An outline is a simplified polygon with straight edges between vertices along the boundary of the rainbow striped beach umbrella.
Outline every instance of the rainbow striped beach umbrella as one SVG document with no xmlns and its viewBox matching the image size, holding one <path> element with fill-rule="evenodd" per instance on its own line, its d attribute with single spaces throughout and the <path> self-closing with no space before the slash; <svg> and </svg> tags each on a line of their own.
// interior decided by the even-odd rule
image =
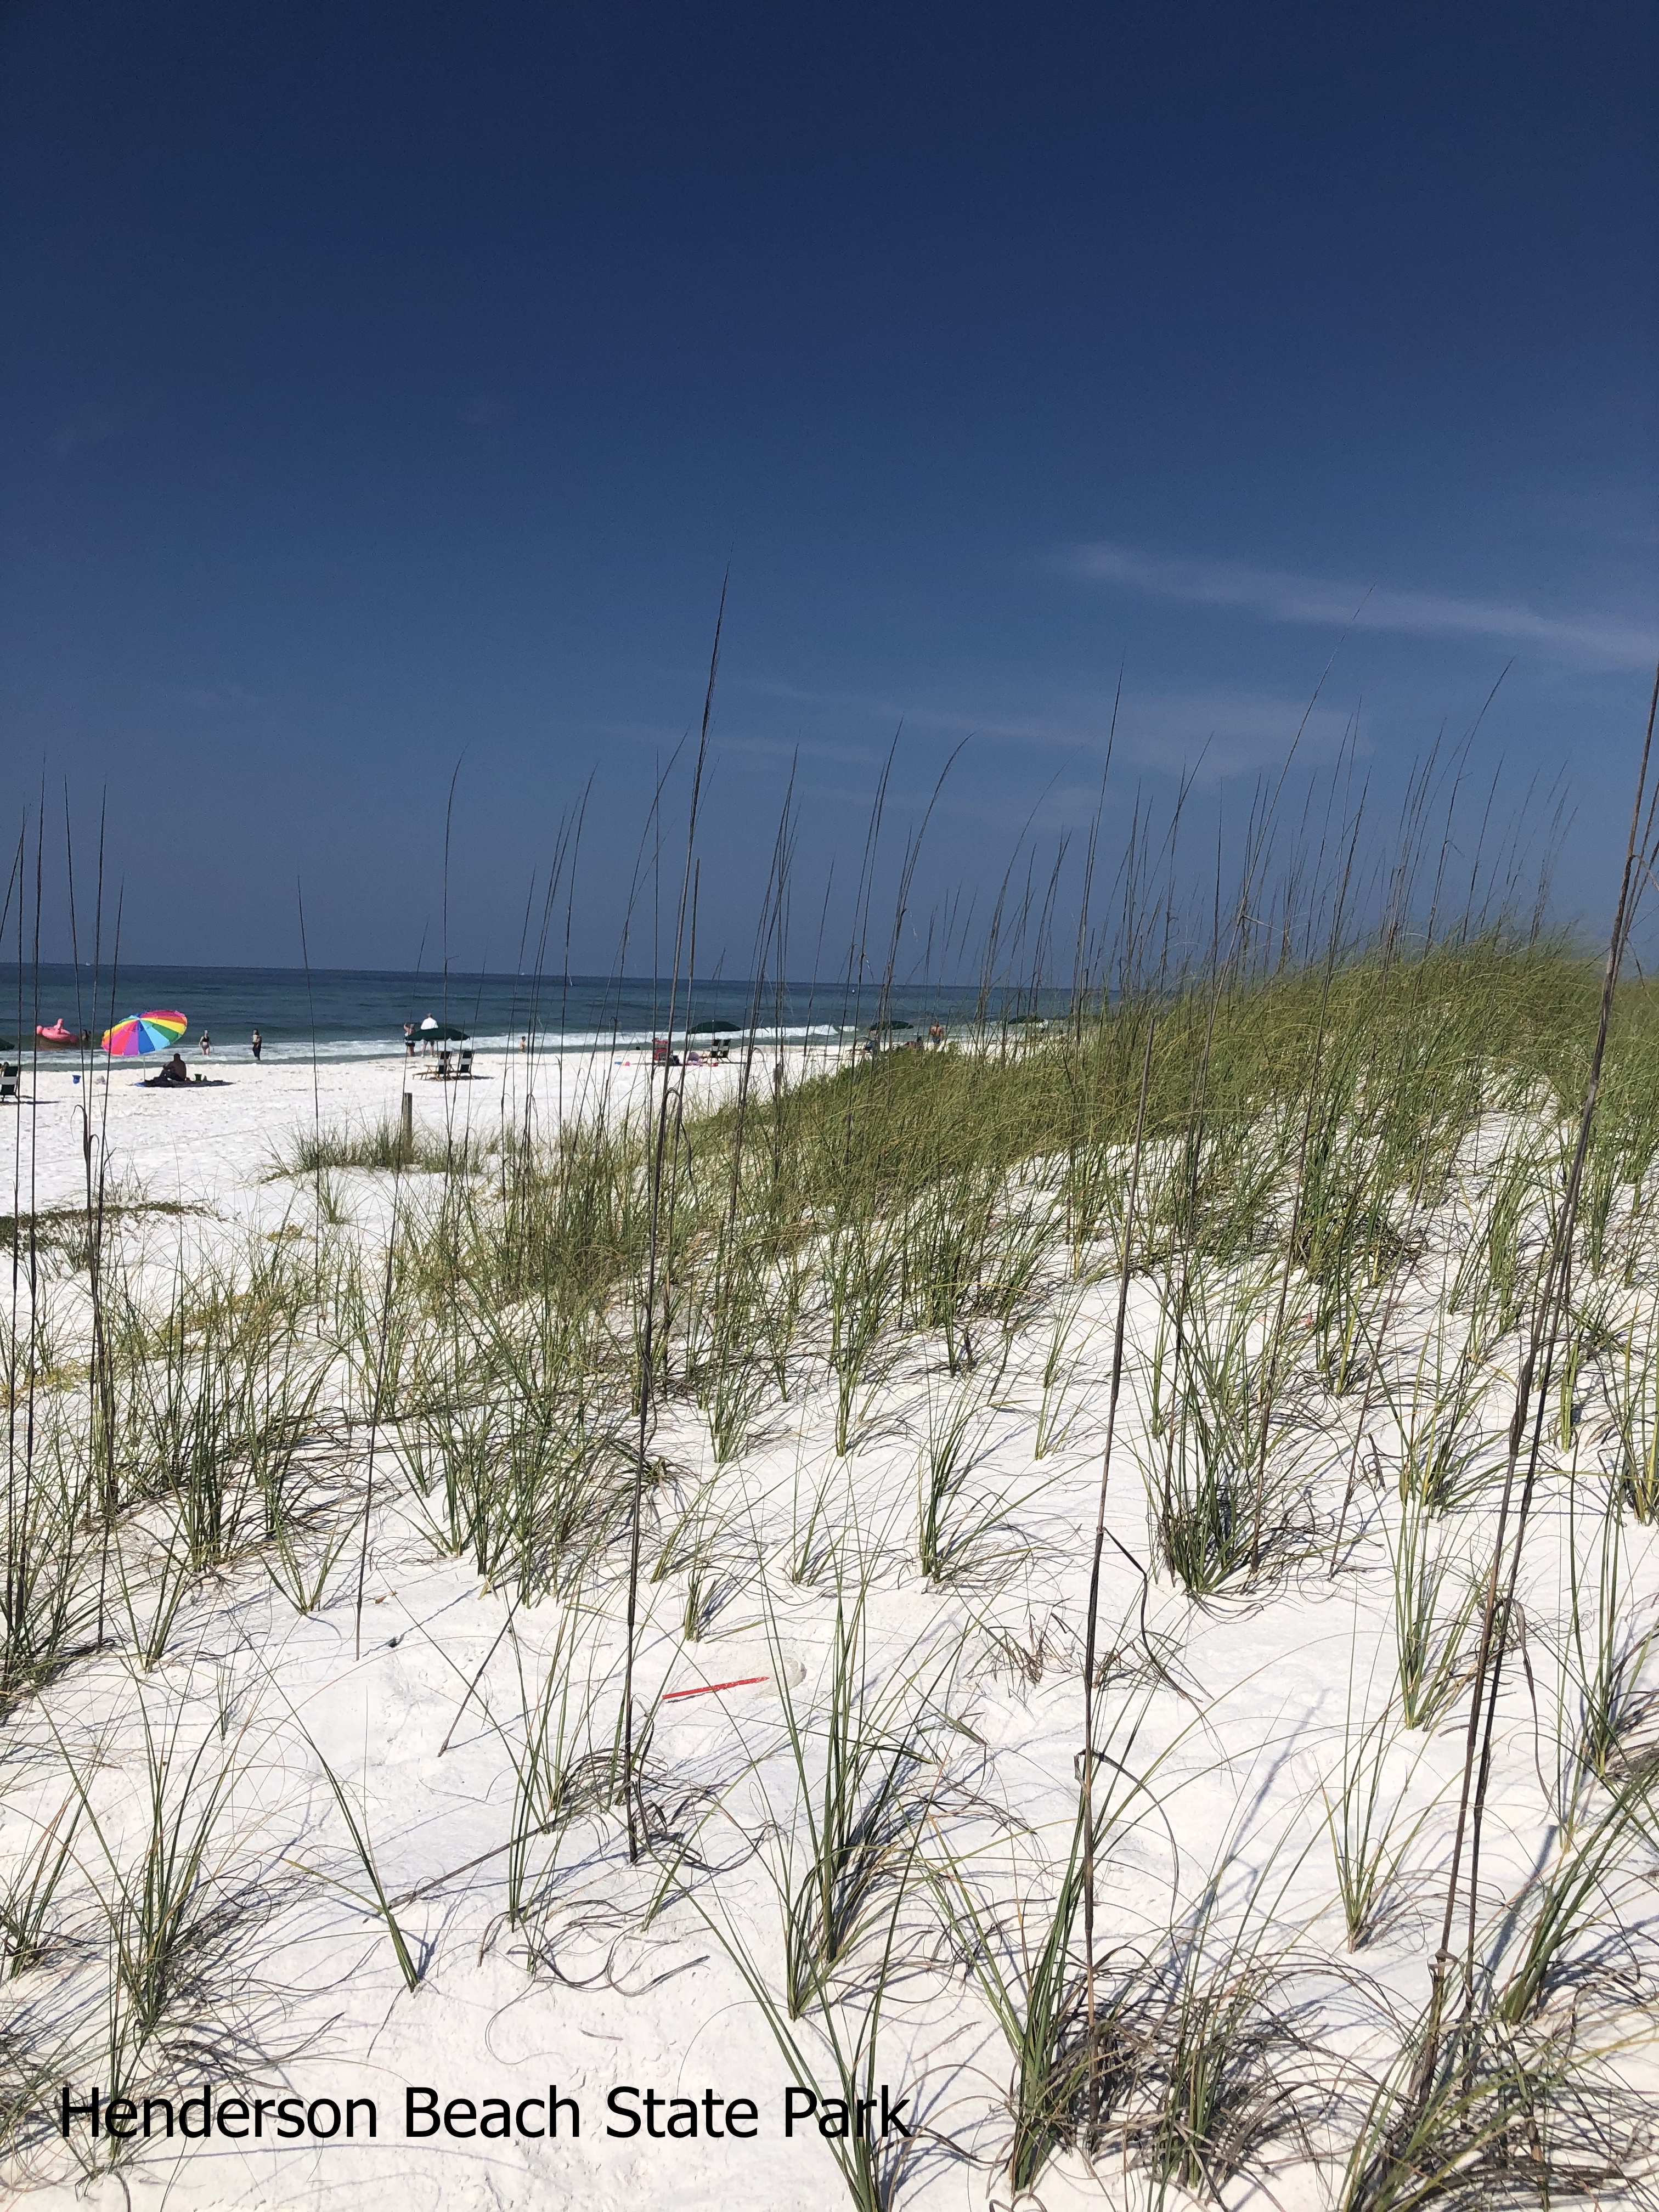
<svg viewBox="0 0 1659 2212">
<path fill-rule="evenodd" d="M 175 1011 L 153 1011 L 129 1017 L 104 1033 L 102 1046 L 112 1056 L 134 1057 L 173 1048 L 186 1033 L 188 1025 L 185 1014 Z"/>
</svg>

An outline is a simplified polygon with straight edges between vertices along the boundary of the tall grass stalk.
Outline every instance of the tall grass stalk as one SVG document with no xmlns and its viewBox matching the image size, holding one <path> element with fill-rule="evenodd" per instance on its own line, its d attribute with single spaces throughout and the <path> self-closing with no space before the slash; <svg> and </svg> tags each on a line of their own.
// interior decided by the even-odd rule
<svg viewBox="0 0 1659 2212">
<path fill-rule="evenodd" d="M 1275 1456 L 1290 1431 L 1283 1388 L 1294 1358 L 1291 1342 L 1300 1316 L 1279 1310 L 1274 1275 L 1258 1265 L 1182 1290 L 1166 1310 L 1173 1348 L 1164 1410 L 1165 1444 L 1148 1486 L 1156 1547 L 1166 1569 L 1194 1595 L 1210 1595 L 1240 1577 L 1251 1577 L 1281 1549 L 1291 1532 L 1288 1500 Z"/>
<path fill-rule="evenodd" d="M 813 2088 L 821 2106 L 821 2134 L 856 2212 L 887 2212 L 894 2200 L 906 2154 L 902 2141 L 882 2142 L 871 2117 L 880 2109 L 880 2036 L 890 1990 L 902 1965 L 901 1928 L 939 1783 L 935 1735 L 945 1727 L 951 1658 L 913 1653 L 898 1662 L 888 1689 L 877 1692 L 872 1681 L 864 1613 L 866 1589 L 841 1592 L 827 1668 L 829 1699 L 820 1731 L 796 1698 L 774 1621 L 768 1623 L 797 1806 L 805 1829 L 805 1866 L 794 1860 L 795 1826 L 781 1825 L 781 1859 L 776 1873 L 782 1923 L 781 1972 L 769 1972 L 750 1918 L 734 1917 L 719 1889 L 694 1885 L 683 1892 L 738 1971 L 795 2083 Z M 678 1881 L 678 1859 L 665 1871 Z"/>
<path fill-rule="evenodd" d="M 1571 1167 L 1555 1216 L 1550 1250 L 1516 1389 L 1503 1492 L 1492 1545 L 1466 1738 L 1463 1777 L 1446 1889 L 1441 1940 L 1431 1973 L 1430 2002 L 1413 2081 L 1419 2100 L 1426 2104 L 1438 2072 L 1453 1932 L 1467 1867 L 1467 1927 L 1463 1974 L 1466 2013 L 1473 2004 L 1479 1866 L 1499 1686 L 1535 1484 L 1549 1373 L 1566 1293 L 1572 1243 L 1618 984 L 1640 893 L 1659 854 L 1654 833 L 1659 793 L 1648 796 L 1654 726 L 1659 710 L 1659 672 L 1656 668 L 1632 813 L 1626 850 Z M 1525 1472 L 1516 1497 L 1524 1451 Z"/>
<path fill-rule="evenodd" d="M 623 1773 L 630 1862 L 637 1863 L 645 1840 L 641 1810 L 635 1804 L 635 1743 L 633 1685 L 638 1625 L 638 1603 L 647 1460 L 656 1376 L 659 1279 L 672 1279 L 665 1269 L 673 1250 L 675 1181 L 666 1175 L 672 1108 L 677 1135 L 684 1109 L 684 1085 L 671 1085 L 665 1068 L 659 1099 L 656 1103 L 648 1179 L 648 1228 L 644 1277 L 637 1316 L 637 1434 L 629 1507 L 625 1655 L 623 1704 Z M 667 1026 L 669 1042 L 673 1040 L 687 921 L 691 916 L 698 811 L 708 749 L 725 606 L 725 585 L 716 620 L 688 814 L 684 866 L 677 919 Z"/>
<path fill-rule="evenodd" d="M 349 1890 L 383 1924 L 407 1991 L 414 1993 L 422 1979 L 422 1972 L 397 1917 L 383 1882 L 368 1832 L 366 1807 L 354 1806 L 337 1773 L 308 1734 L 306 1740 L 321 1770 L 351 1839 L 354 1852 L 373 1894 L 368 1899 Z"/>
<path fill-rule="evenodd" d="M 85 1807 L 72 1792 L 42 1828 L 33 1850 L 24 1856 L 0 1890 L 0 1968 L 7 1979 L 26 1973 L 45 1961 L 51 1949 L 51 1919 L 53 1903 L 72 1856 L 76 1833 Z"/>
<path fill-rule="evenodd" d="M 1612 1338 L 1611 1346 L 1603 1358 L 1602 1370 L 1615 1428 L 1617 1448 L 1617 1481 L 1623 1501 L 1638 1521 L 1647 1526 L 1659 1521 L 1659 1298 L 1638 1306 Z"/>
<path fill-rule="evenodd" d="M 1348 1951 L 1363 1949 L 1380 1932 L 1407 1856 L 1434 1808 L 1431 1802 L 1407 1823 L 1401 1820 L 1405 1802 L 1426 1747 L 1421 1746 L 1404 1776 L 1391 1787 L 1388 1771 L 1395 1736 L 1391 1713 L 1355 1728 L 1350 1682 L 1350 1708 L 1340 1762 L 1332 1783 L 1321 1784 Z"/>
<path fill-rule="evenodd" d="M 134 1700 L 143 1741 L 143 1776 L 137 1851 L 129 1856 L 111 1814 L 95 1807 L 88 1773 L 58 1738 L 58 1746 L 85 1822 L 108 1875 L 107 1886 L 93 1885 L 108 1936 L 106 2075 L 112 2093 L 130 2084 L 161 2030 L 201 1996 L 200 1977 L 224 1929 L 223 1898 L 211 1864 L 212 1844 L 237 1771 L 233 1755 L 222 1747 L 211 1764 L 212 1739 L 204 1736 L 191 1753 L 181 1741 L 183 1715 L 177 1713 L 160 1729 L 153 1723 L 146 1692 L 137 1686 Z"/>
<path fill-rule="evenodd" d="M 820 1728 L 812 1728 L 800 1709 L 774 1634 L 774 1656 L 797 1789 L 805 1864 L 787 1876 L 784 2001 L 792 2020 L 828 1996 L 831 1982 L 884 1911 L 884 1894 L 914 1856 L 917 1829 L 928 1802 L 951 1663 L 913 1655 L 914 1672 L 899 1674 L 896 1686 L 878 1693 L 872 1679 L 864 1589 L 839 1595 L 827 1670 L 828 1702 Z"/>
<path fill-rule="evenodd" d="M 1393 1618 L 1401 1710 L 1407 1729 L 1432 1729 L 1468 1680 L 1474 1662 L 1469 1633 L 1481 1603 L 1481 1588 L 1454 1534 L 1443 1525 L 1431 1504 L 1414 1493 L 1404 1498 L 1387 1534 L 1392 1573 Z"/>
<path fill-rule="evenodd" d="M 993 1443 L 994 1422 L 983 1384 L 970 1379 L 937 1390 L 930 1377 L 927 1390 L 927 1434 L 918 1461 L 918 1561 L 924 1577 L 940 1584 L 954 1579 L 969 1569 L 1000 1515 L 999 1499 L 980 1504 L 965 1516 L 961 1513 L 967 1486 Z"/>
<path fill-rule="evenodd" d="M 1382 1376 L 1379 1386 L 1401 1433 L 1398 1487 L 1402 1502 L 1412 1501 L 1431 1514 L 1439 1514 L 1466 1500 L 1476 1476 L 1486 1434 L 1480 1415 L 1486 1385 L 1477 1348 L 1468 1340 L 1455 1348 L 1449 1340 L 1446 1315 L 1442 1310 L 1425 1328 L 1415 1363 L 1401 1382 Z"/>
<path fill-rule="evenodd" d="M 611 1731 L 594 1735 L 597 1700 L 592 1675 L 579 1687 L 574 1678 L 579 1620 L 568 1613 L 562 1615 L 551 1649 L 546 1654 L 540 1686 L 532 1697 L 527 1692 L 515 1638 L 523 1715 L 520 1747 L 507 1747 L 515 1781 L 507 1863 L 506 1924 L 515 1929 L 533 1922 L 540 1912 L 546 1869 L 556 1858 L 560 1839 L 573 1820 L 584 1812 L 606 1809 L 617 1800 L 621 1779 Z M 553 1839 L 544 1858 L 538 1862 L 534 1845 Z"/>
<path fill-rule="evenodd" d="M 1581 1540 L 1580 1480 L 1575 1473 L 1569 1484 L 1565 1547 L 1570 1603 L 1559 1652 L 1562 1771 L 1557 1809 L 1565 1832 L 1571 1834 L 1593 1789 L 1612 1783 L 1624 1760 L 1625 1744 L 1642 1716 L 1642 1672 L 1659 1629 L 1638 1632 L 1634 1624 L 1618 1487 L 1608 1486 L 1591 1521 L 1591 1561 L 1586 1562 Z"/>
<path fill-rule="evenodd" d="M 1083 1300 L 1093 1285 L 1086 1280 L 1060 1298 L 1054 1316 L 1040 1380 L 1040 1395 L 1032 1445 L 1032 1458 L 1038 1462 L 1066 1443 L 1082 1410 L 1076 1392 L 1079 1361 L 1071 1345 Z"/>
<path fill-rule="evenodd" d="M 1571 1841 L 1565 1841 L 1556 1863 L 1538 1882 L 1533 1921 L 1517 1960 L 1498 1992 L 1495 2008 L 1496 2018 L 1512 2027 L 1526 2021 L 1540 2009 L 1561 1976 L 1567 1950 L 1589 1922 L 1593 1907 L 1603 1900 L 1609 1879 L 1633 1838 L 1639 1840 L 1652 1826 L 1650 1778 L 1639 1772 L 1626 1779 L 1596 1818 Z"/>
</svg>

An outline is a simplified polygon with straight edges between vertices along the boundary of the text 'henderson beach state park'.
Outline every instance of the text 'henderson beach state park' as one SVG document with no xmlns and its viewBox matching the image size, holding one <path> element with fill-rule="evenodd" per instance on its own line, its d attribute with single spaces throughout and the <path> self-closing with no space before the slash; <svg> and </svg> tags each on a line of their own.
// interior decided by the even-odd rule
<svg viewBox="0 0 1659 2212">
<path fill-rule="evenodd" d="M 285 2097 L 227 2097 L 205 2087 L 179 2100 L 177 2128 L 181 2140 L 204 2141 L 215 2135 L 232 2140 L 378 2138 L 379 2109 L 375 2100 Z M 581 2136 L 581 2113 L 576 2100 L 550 2086 L 543 2096 L 441 2098 L 437 2088 L 411 2084 L 402 2094 L 402 2132 L 406 2140 L 546 2139 Z M 696 2098 L 619 2083 L 604 2100 L 604 2135 L 614 2140 L 641 2136 L 665 2141 L 754 2140 L 762 2133 L 761 2109 L 756 2100 L 704 2091 Z M 786 2140 L 811 2126 L 821 2137 L 843 2139 L 850 2134 L 910 2138 L 904 2116 L 910 2100 L 895 2095 L 884 2082 L 872 2096 L 843 2102 L 795 2083 L 784 2088 L 777 2127 Z M 170 2099 L 106 2099 L 98 2088 L 83 2093 L 64 2085 L 59 2095 L 59 2127 L 66 2140 L 76 2125 L 118 2141 L 173 2136 L 175 2109 Z"/>
</svg>

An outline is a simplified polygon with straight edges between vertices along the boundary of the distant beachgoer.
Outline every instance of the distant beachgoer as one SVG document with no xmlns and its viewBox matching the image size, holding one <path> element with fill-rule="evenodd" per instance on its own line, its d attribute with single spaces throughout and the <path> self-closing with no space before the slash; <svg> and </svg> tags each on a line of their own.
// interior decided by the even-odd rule
<svg viewBox="0 0 1659 2212">
<path fill-rule="evenodd" d="M 261 1060 L 263 1042 L 261 1031 L 257 1027 L 252 1030 L 252 1056 L 256 1063 Z"/>
<path fill-rule="evenodd" d="M 198 1048 L 203 1056 L 210 1056 L 211 1049 L 211 1042 L 210 1034 L 204 1029 L 200 1034 L 198 1041 Z"/>
<path fill-rule="evenodd" d="M 519 1048 L 524 1052 L 528 1052 L 530 1046 L 528 1034 L 520 1036 Z"/>
<path fill-rule="evenodd" d="M 161 1073 L 160 1080 L 167 1084 L 188 1084 L 190 1079 L 187 1066 L 181 1054 L 176 1051 Z"/>
<path fill-rule="evenodd" d="M 416 1045 L 416 1037 L 414 1025 L 410 1023 L 405 1023 L 403 1026 L 407 1056 L 415 1057 Z"/>
<path fill-rule="evenodd" d="M 942 1048 L 945 1041 L 946 1032 L 943 1024 L 936 1019 L 932 1024 L 928 1032 L 929 1043 L 935 1048 Z"/>
</svg>

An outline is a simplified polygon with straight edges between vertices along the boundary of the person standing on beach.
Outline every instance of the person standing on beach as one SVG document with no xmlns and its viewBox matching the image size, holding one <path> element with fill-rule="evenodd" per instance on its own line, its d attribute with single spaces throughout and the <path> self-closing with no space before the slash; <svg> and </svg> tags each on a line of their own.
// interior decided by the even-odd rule
<svg viewBox="0 0 1659 2212">
<path fill-rule="evenodd" d="M 198 1048 L 204 1056 L 210 1056 L 211 1049 L 211 1042 L 210 1034 L 204 1029 L 200 1034 L 198 1041 Z"/>
<path fill-rule="evenodd" d="M 252 1057 L 256 1063 L 261 1060 L 263 1042 L 261 1031 L 257 1027 L 252 1030 Z"/>
</svg>

